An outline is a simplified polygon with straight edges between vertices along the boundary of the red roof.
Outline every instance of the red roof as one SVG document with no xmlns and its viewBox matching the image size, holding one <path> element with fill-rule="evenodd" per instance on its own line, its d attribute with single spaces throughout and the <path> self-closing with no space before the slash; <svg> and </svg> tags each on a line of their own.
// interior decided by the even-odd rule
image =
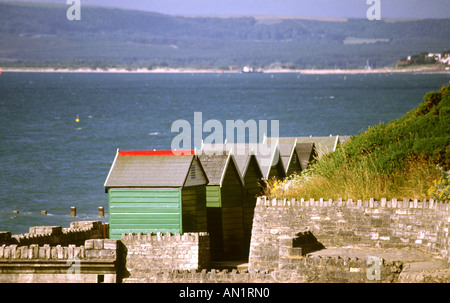
<svg viewBox="0 0 450 303">
<path fill-rule="evenodd" d="M 193 155 L 195 154 L 194 150 L 173 150 L 175 151 L 169 150 L 149 151 L 148 150 L 142 151 L 120 151 L 119 149 L 119 155 L 122 156 L 144 156 L 173 155 Z"/>
</svg>

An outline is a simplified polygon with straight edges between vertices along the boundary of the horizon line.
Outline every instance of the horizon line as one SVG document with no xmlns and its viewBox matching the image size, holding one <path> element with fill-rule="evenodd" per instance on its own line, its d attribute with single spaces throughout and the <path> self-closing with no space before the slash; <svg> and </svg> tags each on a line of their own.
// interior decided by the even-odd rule
<svg viewBox="0 0 450 303">
<path fill-rule="evenodd" d="M 138 8 L 130 8 L 115 6 L 109 6 L 94 4 L 83 4 L 83 6 L 94 8 L 111 9 L 116 9 L 128 11 L 132 11 L 152 14 L 156 14 L 174 17 L 195 18 L 219 18 L 223 19 L 232 18 L 253 18 L 258 21 L 291 20 L 307 20 L 329 22 L 345 22 L 351 19 L 368 19 L 364 16 L 358 17 L 347 17 L 325 16 L 301 16 L 277 14 L 249 14 L 245 13 L 241 14 L 188 14 L 167 13 Z M 0 0 L 0 3 L 33 5 L 38 6 L 44 5 L 66 7 L 66 3 L 18 0 L 14 1 L 10 0 Z M 445 20 L 450 18 L 450 17 L 389 17 L 381 18 L 381 21 L 394 22 L 432 19 L 441 19 Z"/>
</svg>

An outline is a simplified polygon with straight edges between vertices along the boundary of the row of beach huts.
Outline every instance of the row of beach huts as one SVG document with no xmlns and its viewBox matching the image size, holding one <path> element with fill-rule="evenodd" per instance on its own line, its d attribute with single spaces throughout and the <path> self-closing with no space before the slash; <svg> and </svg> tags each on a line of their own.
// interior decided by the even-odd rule
<svg viewBox="0 0 450 303">
<path fill-rule="evenodd" d="M 322 155 L 335 150 L 348 137 L 331 136 L 329 137 L 292 137 L 266 138 L 265 142 L 257 144 L 231 144 L 215 145 L 214 149 L 204 146 L 196 151 L 126 151 L 118 150 L 104 185 L 108 197 L 110 238 L 120 238 L 122 234 L 135 233 L 163 233 L 208 232 L 210 236 L 210 252 L 212 260 L 246 259 L 248 257 L 254 208 L 256 203 L 257 196 L 261 195 L 266 181 L 274 178 L 281 179 L 307 168 L 310 163 Z M 265 148 L 264 153 L 258 152 L 258 147 Z"/>
</svg>

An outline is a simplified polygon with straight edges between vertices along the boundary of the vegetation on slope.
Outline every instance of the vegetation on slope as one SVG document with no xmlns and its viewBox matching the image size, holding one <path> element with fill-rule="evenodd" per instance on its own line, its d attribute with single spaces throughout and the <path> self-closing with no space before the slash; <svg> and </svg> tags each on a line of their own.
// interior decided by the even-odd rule
<svg viewBox="0 0 450 303">
<path fill-rule="evenodd" d="M 396 67 L 404 68 L 407 67 L 417 68 L 418 67 L 426 67 L 424 66 L 431 67 L 429 66 L 439 67 L 443 70 L 449 67 L 448 63 L 443 61 L 450 55 L 450 49 L 443 52 L 436 54 L 431 54 L 431 57 L 429 52 L 423 52 L 419 54 L 412 55 L 406 58 L 403 58 L 397 62 Z M 436 55 L 440 55 L 442 57 L 436 57 Z"/>
<path fill-rule="evenodd" d="M 400 198 L 404 197 L 422 199 L 426 198 L 449 199 L 450 141 L 450 84 L 437 91 L 427 93 L 424 97 L 424 102 L 400 118 L 392 121 L 387 124 L 381 123 L 377 126 L 369 127 L 365 132 L 353 137 L 334 152 L 322 157 L 309 169 L 282 182 L 271 181 L 266 190 L 266 195 L 270 197 L 285 198 L 363 199 L 376 198 Z"/>
</svg>

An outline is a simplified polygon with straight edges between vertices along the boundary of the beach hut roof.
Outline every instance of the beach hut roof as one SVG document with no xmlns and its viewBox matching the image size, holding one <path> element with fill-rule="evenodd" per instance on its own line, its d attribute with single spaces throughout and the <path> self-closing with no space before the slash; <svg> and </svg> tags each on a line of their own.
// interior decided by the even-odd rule
<svg viewBox="0 0 450 303">
<path fill-rule="evenodd" d="M 251 162 L 252 157 L 254 157 L 257 164 L 257 168 L 262 175 L 260 166 L 255 154 L 255 146 L 257 150 L 257 146 L 253 144 L 242 143 L 238 143 L 234 144 L 229 143 L 227 144 L 218 144 L 213 147 L 207 145 L 203 145 L 200 153 L 212 154 L 214 152 L 219 155 L 223 155 L 231 153 L 238 169 L 243 179 L 246 174 L 248 169 Z M 214 148 L 214 150 L 211 149 Z"/>
<path fill-rule="evenodd" d="M 320 136 L 312 137 L 314 136 L 306 137 L 288 137 L 272 138 L 268 137 L 266 142 L 272 142 L 278 140 L 280 144 L 287 143 L 294 143 L 296 139 L 298 143 L 314 143 L 319 157 L 325 154 L 335 151 L 340 141 L 338 135 L 334 136 L 330 135 L 331 136 Z"/>
<path fill-rule="evenodd" d="M 308 166 L 312 157 L 316 157 L 317 155 L 317 150 L 316 152 L 314 143 L 297 143 L 296 146 L 297 153 L 301 164 L 302 169 L 306 169 Z"/>
<path fill-rule="evenodd" d="M 281 159 L 282 159 L 284 168 L 286 169 L 286 174 L 289 167 L 289 164 L 294 156 L 296 150 L 297 140 L 293 140 L 295 141 L 290 141 L 286 143 L 279 143 L 279 148 Z"/>
<path fill-rule="evenodd" d="M 207 178 L 202 167 L 193 151 L 187 151 L 180 154 L 182 155 L 176 155 L 171 151 L 121 151 L 117 150 L 116 156 L 106 180 L 104 184 L 105 188 L 118 187 L 184 187 L 194 161 L 200 168 L 201 172 L 207 183 Z"/>
<path fill-rule="evenodd" d="M 236 157 L 245 155 L 249 158 L 251 154 L 255 156 L 260 170 L 262 174 L 263 178 L 267 179 L 269 176 L 270 170 L 272 166 L 277 164 L 280 160 L 280 156 L 279 145 L 277 141 L 276 142 L 266 143 L 242 143 L 232 144 L 232 148 L 229 148 Z M 246 170 L 251 159 L 247 159 L 245 170 Z M 283 171 L 285 170 L 282 160 L 281 163 Z M 244 161 L 241 159 L 242 163 Z"/>
<path fill-rule="evenodd" d="M 339 136 L 339 143 L 342 144 L 349 140 L 351 137 L 352 136 Z"/>
<path fill-rule="evenodd" d="M 263 173 L 263 178 L 268 179 L 270 172 L 272 166 L 277 165 L 279 161 L 281 162 L 282 170 L 285 171 L 285 167 L 281 158 L 278 140 L 274 143 L 260 143 L 257 150 L 255 154 L 261 169 L 262 175 Z"/>
<path fill-rule="evenodd" d="M 200 162 L 201 162 L 209 181 L 208 185 L 217 185 L 222 186 L 225 176 L 227 170 L 230 164 L 236 169 L 237 174 L 242 185 L 244 185 L 244 183 L 240 170 L 234 157 L 231 152 L 219 154 L 209 154 L 202 151 L 199 156 Z"/>
<path fill-rule="evenodd" d="M 243 178 L 246 176 L 248 169 L 253 158 L 254 158 L 254 162 L 256 163 L 256 168 L 260 175 L 263 175 L 261 168 L 257 159 L 254 153 L 252 151 L 250 154 L 246 155 L 233 155 L 236 161 L 238 167 Z"/>
</svg>

